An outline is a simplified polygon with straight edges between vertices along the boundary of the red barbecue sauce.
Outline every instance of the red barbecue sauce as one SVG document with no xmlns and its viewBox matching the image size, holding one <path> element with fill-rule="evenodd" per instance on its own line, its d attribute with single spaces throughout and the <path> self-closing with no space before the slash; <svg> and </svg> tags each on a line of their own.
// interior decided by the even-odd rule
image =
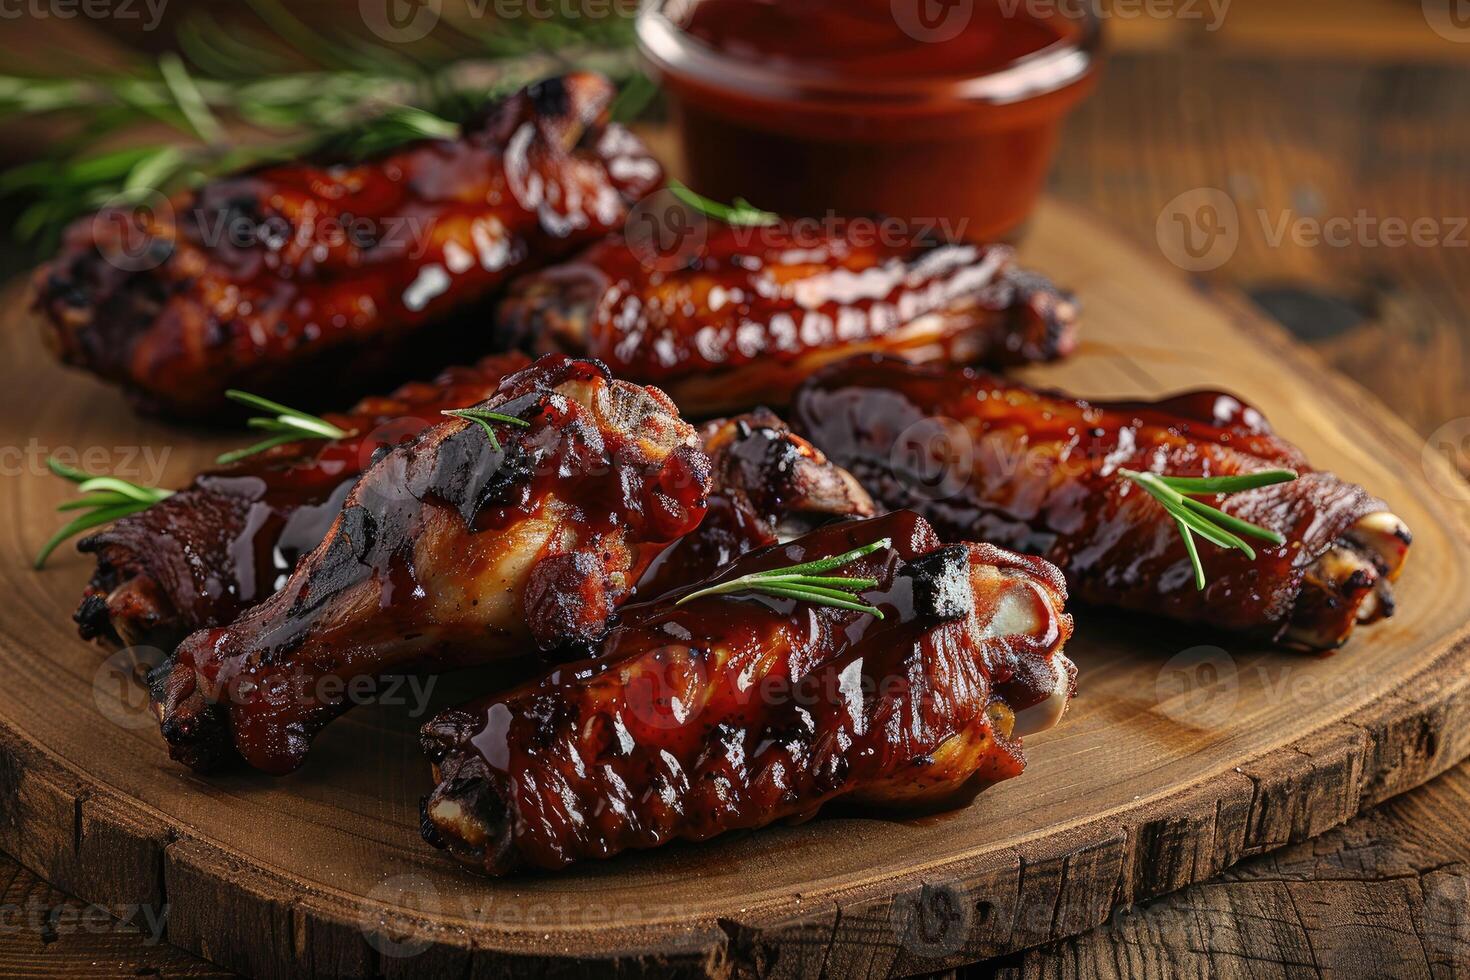
<svg viewBox="0 0 1470 980">
<path fill-rule="evenodd" d="M 1064 15 L 1076 5 L 1048 0 L 664 0 L 639 17 L 639 40 L 652 72 L 663 84 L 680 131 L 689 175 L 696 190 L 718 199 L 747 198 L 760 207 L 792 214 L 886 215 L 925 225 L 939 221 L 946 237 L 985 240 L 1015 236 L 1043 187 L 1062 117 L 1092 88 L 1098 62 L 1097 23 Z"/>
</svg>

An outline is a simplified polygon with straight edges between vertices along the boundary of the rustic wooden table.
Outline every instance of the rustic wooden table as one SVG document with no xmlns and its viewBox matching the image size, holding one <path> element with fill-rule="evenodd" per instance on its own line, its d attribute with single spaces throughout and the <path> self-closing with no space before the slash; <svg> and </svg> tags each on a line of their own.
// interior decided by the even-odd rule
<svg viewBox="0 0 1470 980">
<path fill-rule="evenodd" d="M 1054 194 L 1092 208 L 1123 233 L 1192 271 L 1203 289 L 1241 288 L 1296 335 L 1399 412 L 1425 439 L 1427 451 L 1446 453 L 1470 474 L 1470 180 L 1470 18 L 1453 19 L 1457 0 L 1247 0 L 1142 4 L 1120 1 L 1111 25 L 1114 54 L 1098 94 L 1069 125 L 1053 182 Z M 1242 863 L 1217 879 L 1123 912 L 1092 933 L 973 969 L 980 976 L 1456 976 L 1470 968 L 1470 762 L 1426 785 L 1310 842 Z M 0 854 L 0 976 L 215 976 L 223 971 L 154 939 L 147 926 L 117 924 L 58 892 Z"/>
</svg>

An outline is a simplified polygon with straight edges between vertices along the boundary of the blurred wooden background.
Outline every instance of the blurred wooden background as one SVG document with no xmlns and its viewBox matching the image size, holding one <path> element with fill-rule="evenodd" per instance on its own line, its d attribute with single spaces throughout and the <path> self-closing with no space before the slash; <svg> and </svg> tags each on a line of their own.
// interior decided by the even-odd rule
<svg viewBox="0 0 1470 980">
<path fill-rule="evenodd" d="M 1398 412 L 1433 443 L 1469 472 L 1470 406 L 1470 11 L 1468 0 L 1115 0 L 1108 21 L 1111 54 L 1099 92 L 1068 125 L 1052 183 L 1054 195 L 1085 205 L 1164 259 L 1178 248 L 1160 236 L 1160 218 L 1181 195 L 1222 190 L 1238 212 L 1238 244 L 1228 260 L 1194 274 L 1202 289 L 1241 289 L 1295 335 Z M 973 970 L 978 975 L 1044 977 L 1158 975 L 1456 976 L 1470 968 L 1470 769 L 1470 764 L 1313 842 L 1245 863 L 1218 879 L 1128 912 L 1092 934 Z M 203 976 L 217 970 L 127 928 L 70 928 L 81 908 L 0 855 L 0 909 L 43 908 L 39 926 L 20 913 L 0 921 L 0 975 Z M 144 32 L 79 18 L 6 19 L 2 72 L 64 64 L 113 65 L 137 48 L 157 50 L 188 3 L 168 0 L 162 30 Z M 23 159 L 44 137 L 23 125 L 0 129 L 0 158 Z M 296 3 L 290 8 L 305 20 L 356 17 L 356 3 Z M 1433 229 L 1434 244 L 1392 244 L 1391 220 Z M 10 274 L 24 268 L 24 253 L 8 242 L 0 259 Z M 1317 227 L 1350 228 L 1338 243 L 1309 241 Z"/>
</svg>

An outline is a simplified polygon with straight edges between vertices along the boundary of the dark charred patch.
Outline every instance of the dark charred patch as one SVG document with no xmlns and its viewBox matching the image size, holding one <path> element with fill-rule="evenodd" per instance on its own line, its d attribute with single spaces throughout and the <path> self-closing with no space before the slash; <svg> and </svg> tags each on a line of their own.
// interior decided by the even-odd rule
<svg viewBox="0 0 1470 980">
<path fill-rule="evenodd" d="M 930 616 L 943 620 L 951 620 L 969 615 L 974 609 L 974 595 L 970 583 L 970 564 L 968 547 L 956 545 L 931 552 L 907 562 L 898 574 L 912 580 L 914 609 L 918 614 Z"/>
<path fill-rule="evenodd" d="M 533 458 L 521 445 L 502 436 L 500 451 L 495 451 L 482 428 L 473 423 L 440 442 L 436 456 L 434 470 L 427 488 L 428 492 L 459 512 L 467 525 L 473 526 L 477 515 L 486 507 L 514 504 L 513 490 L 529 483 L 535 467 Z"/>
<path fill-rule="evenodd" d="M 115 637 L 112 627 L 105 597 L 99 594 L 88 594 L 83 599 L 73 617 L 78 626 L 82 638 L 89 640 L 101 637 Z"/>
<path fill-rule="evenodd" d="M 550 117 L 561 117 L 570 113 L 572 103 L 570 91 L 564 77 L 551 77 L 534 83 L 527 88 L 527 94 L 535 111 L 542 115 Z"/>
</svg>

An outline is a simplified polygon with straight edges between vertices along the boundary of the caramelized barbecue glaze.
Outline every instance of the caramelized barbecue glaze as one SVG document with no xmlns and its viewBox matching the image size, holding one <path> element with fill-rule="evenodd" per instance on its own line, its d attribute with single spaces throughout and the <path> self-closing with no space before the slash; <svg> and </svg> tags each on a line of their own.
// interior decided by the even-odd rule
<svg viewBox="0 0 1470 980">
<path fill-rule="evenodd" d="M 302 404 L 304 394 L 322 404 L 344 392 L 359 394 L 379 375 L 405 376 L 405 355 L 426 359 L 446 350 L 489 350 L 489 336 L 473 318 L 454 330 L 446 323 L 451 314 L 485 316 L 476 306 L 514 274 L 561 257 L 624 223 L 628 204 L 658 185 L 662 171 L 635 137 L 605 119 L 615 89 L 598 75 L 574 74 L 540 82 L 486 109 L 466 124 L 459 140 L 420 141 L 364 163 L 291 162 L 216 181 L 172 199 L 138 227 L 131 209 L 105 212 L 72 226 L 57 257 L 35 273 L 35 306 L 45 319 L 47 340 L 64 361 L 122 385 L 141 409 L 195 417 L 222 414 L 224 390 L 236 387 Z"/>
<path fill-rule="evenodd" d="M 732 226 L 709 220 L 707 242 L 669 272 L 667 258 L 649 254 L 650 245 L 617 237 L 603 240 L 574 261 L 517 280 L 498 314 L 509 344 L 537 352 L 557 350 L 597 357 L 609 365 L 616 376 L 665 388 L 686 413 L 694 416 L 788 402 L 794 386 L 824 363 L 851 353 L 880 350 L 917 361 L 940 360 L 1004 365 L 1056 358 L 1072 350 L 1077 312 L 1071 300 L 1042 276 L 1017 268 L 1009 246 L 939 245 L 884 242 L 870 224 L 839 222 L 836 228 L 798 219 L 765 227 Z"/>
<path fill-rule="evenodd" d="M 1062 569 L 1076 599 L 1238 630 L 1309 648 L 1330 648 L 1343 642 L 1357 623 L 1392 613 L 1390 583 L 1402 566 L 1410 540 L 1408 529 L 1362 488 L 1311 468 L 1299 450 L 1274 434 L 1260 413 L 1224 392 L 1198 391 L 1155 402 L 1088 403 L 969 369 L 913 366 L 893 359 L 860 356 L 833 366 L 804 384 L 793 403 L 793 426 L 853 474 L 884 506 L 918 510 L 951 540 L 979 539 L 1045 557 Z M 1302 474 L 1298 480 L 1206 502 L 1287 537 L 1282 547 L 1254 541 L 1257 557 L 1200 544 L 1208 585 L 1198 592 L 1178 527 L 1156 500 L 1116 474 L 1119 467 L 1185 476 L 1219 476 L 1285 467 Z"/>
<path fill-rule="evenodd" d="M 495 394 L 501 380 L 531 363 L 523 354 L 488 357 L 474 366 L 446 369 L 434 382 L 405 385 L 389 396 L 367 398 L 345 414 L 328 414 L 325 418 L 351 435 L 343 440 L 294 442 L 197 476 L 188 486 L 146 510 L 124 518 L 78 543 L 79 550 L 97 555 L 97 568 L 75 616 L 82 636 L 126 645 L 147 644 L 171 651 L 188 632 L 233 622 L 244 610 L 264 600 L 283 584 L 299 557 L 312 551 L 322 541 L 359 476 L 382 452 L 443 421 L 442 411 L 476 404 Z"/>
<path fill-rule="evenodd" d="M 670 545 L 650 566 L 638 586 L 639 599 L 651 599 L 713 575 L 747 552 L 786 541 L 831 520 L 872 517 L 877 511 L 872 499 L 850 474 L 829 461 L 817 448 L 793 433 L 784 421 L 765 408 L 736 417 L 711 421 L 700 428 L 701 442 L 712 463 L 712 492 L 707 513 L 697 529 Z"/>
<path fill-rule="evenodd" d="M 673 600 L 700 587 L 692 583 L 665 599 L 625 607 L 596 658 L 564 665 L 517 690 L 443 714 L 425 727 L 422 740 L 439 784 L 424 805 L 424 836 L 466 862 L 495 875 L 525 867 L 556 868 L 578 861 L 810 816 L 835 799 L 905 809 L 948 805 L 1023 770 L 1020 735 L 1053 724 L 1071 696 L 1074 670 L 1061 651 L 1072 630 L 1061 576 L 1045 562 L 982 545 L 942 546 L 930 526 L 912 513 L 899 513 L 876 519 L 829 526 L 793 542 L 742 557 L 711 582 L 836 554 L 888 537 L 893 544 L 844 569 L 842 574 L 879 580 L 862 598 L 884 612 L 881 620 L 867 613 L 751 595 L 705 596 L 680 607 Z"/>
<path fill-rule="evenodd" d="M 300 563 L 282 588 L 228 627 L 203 630 L 189 637 L 153 679 L 155 706 L 174 758 L 203 770 L 238 755 L 253 767 L 280 774 L 300 766 L 315 732 L 348 707 L 341 685 L 415 667 L 449 668 L 596 641 L 655 553 L 700 523 L 709 487 L 708 458 L 698 448 L 695 434 L 661 392 L 611 380 L 600 364 L 555 355 L 505 379 L 483 407 L 528 423 L 494 423 L 500 448 L 477 423 L 456 419 L 436 426 L 381 456 L 353 487 L 324 541 Z"/>
</svg>

